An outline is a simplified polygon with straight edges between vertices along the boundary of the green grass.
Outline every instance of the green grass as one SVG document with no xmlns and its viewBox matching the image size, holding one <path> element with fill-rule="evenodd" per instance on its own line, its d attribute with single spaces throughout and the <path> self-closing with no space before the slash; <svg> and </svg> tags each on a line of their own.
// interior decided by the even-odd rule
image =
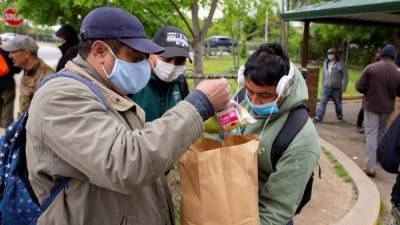
<svg viewBox="0 0 400 225">
<path fill-rule="evenodd" d="M 236 74 L 237 72 L 234 68 L 233 60 L 231 56 L 224 56 L 220 57 L 213 57 L 203 58 L 203 72 L 206 74 Z M 245 59 L 241 59 L 240 61 L 240 65 L 242 65 L 245 63 Z M 193 68 L 193 64 L 187 64 L 187 66 Z"/>
<path fill-rule="evenodd" d="M 352 183 L 352 179 L 345 169 L 344 168 L 337 160 L 333 155 L 333 154 L 328 151 L 325 149 L 323 149 L 323 153 L 327 156 L 328 160 L 333 164 L 335 171 L 336 174 L 340 177 L 346 182 L 348 183 Z"/>
<path fill-rule="evenodd" d="M 388 210 L 386 206 L 382 200 L 381 199 L 380 204 L 379 217 L 378 221 L 378 225 L 384 225 L 384 221 L 382 221 L 382 217 L 383 215 L 388 213 Z"/>
<path fill-rule="evenodd" d="M 212 57 L 204 58 L 204 65 L 203 70 L 205 74 L 235 74 L 238 72 L 234 68 L 233 64 L 233 60 L 231 56 L 224 56 L 220 57 Z M 360 76 L 361 72 L 360 70 L 349 69 L 348 71 L 349 75 L 349 79 L 346 91 L 345 90 L 344 96 L 355 96 L 360 95 L 355 88 L 355 83 Z M 323 69 L 321 65 L 320 69 L 318 95 L 319 97 L 322 89 L 322 73 Z M 240 59 L 240 65 L 243 65 L 245 63 L 246 59 Z M 192 82 L 193 81 L 189 80 L 189 86 L 192 87 Z M 194 64 L 188 64 L 188 67 L 192 68 Z"/>
</svg>

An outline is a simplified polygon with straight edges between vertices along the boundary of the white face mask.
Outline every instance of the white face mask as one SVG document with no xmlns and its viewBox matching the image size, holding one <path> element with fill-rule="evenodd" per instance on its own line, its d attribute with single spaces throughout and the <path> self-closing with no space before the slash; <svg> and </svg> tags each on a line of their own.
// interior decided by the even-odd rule
<svg viewBox="0 0 400 225">
<path fill-rule="evenodd" d="M 183 74 L 184 70 L 184 66 L 178 66 L 165 62 L 160 59 L 157 59 L 157 63 L 155 69 L 155 74 L 163 81 L 167 82 L 171 82 L 175 80 L 179 75 Z"/>
<path fill-rule="evenodd" d="M 336 60 L 335 59 L 335 55 L 333 54 L 328 54 L 327 56 L 330 61 Z"/>
</svg>

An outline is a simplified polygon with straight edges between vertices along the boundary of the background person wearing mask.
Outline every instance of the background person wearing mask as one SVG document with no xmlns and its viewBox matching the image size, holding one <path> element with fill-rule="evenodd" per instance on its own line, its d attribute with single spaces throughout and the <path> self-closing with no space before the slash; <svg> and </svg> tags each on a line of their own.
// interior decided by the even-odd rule
<svg viewBox="0 0 400 225">
<path fill-rule="evenodd" d="M 15 92 L 16 86 L 14 78 L 14 74 L 18 73 L 22 70 L 19 68 L 14 66 L 12 61 L 9 57 L 9 52 L 8 52 L 1 48 L 1 37 L 0 40 L 0 53 L 9 68 L 9 72 L 0 78 L 0 127 L 6 128 L 13 122 L 14 108 Z"/>
<path fill-rule="evenodd" d="M 37 84 L 47 75 L 55 71 L 41 59 L 37 55 L 38 50 L 38 46 L 34 39 L 29 36 L 23 35 L 19 35 L 3 46 L 3 49 L 9 52 L 9 56 L 12 60 L 15 66 L 23 69 L 23 75 L 21 79 L 19 94 L 20 94 L 19 101 L 19 112 L 24 112 L 28 110 L 32 99 L 36 90 Z"/>
<path fill-rule="evenodd" d="M 50 206 L 38 219 L 38 225 L 51 224 L 64 225 L 131 224 L 174 225 L 174 216 L 168 187 L 164 174 L 173 164 L 203 132 L 203 121 L 212 116 L 217 111 L 225 109 L 230 99 L 230 88 L 226 79 L 201 82 L 186 98 L 168 111 L 161 118 L 145 124 L 143 110 L 126 96 L 130 94 L 135 94 L 145 87 L 150 78 L 150 66 L 147 58 L 148 54 L 161 53 L 164 49 L 147 39 L 142 23 L 135 16 L 124 10 L 113 7 L 100 7 L 90 12 L 83 20 L 80 31 L 81 40 L 78 56 L 66 64 L 65 69 L 58 74 L 68 72 L 81 79 L 89 79 L 98 89 L 105 101 L 106 109 L 101 101 L 86 85 L 75 79 L 61 77 L 50 80 L 39 89 L 33 99 L 26 126 L 27 144 L 27 161 L 31 186 L 41 204 L 49 195 L 50 191 L 66 177 L 70 178 L 66 187 L 59 193 Z"/>
<path fill-rule="evenodd" d="M 65 65 L 67 61 L 71 60 L 75 57 L 76 57 L 78 53 L 79 39 L 77 33 L 72 26 L 68 25 L 64 25 L 56 31 L 55 35 L 60 39 L 62 43 L 63 44 L 59 46 L 59 48 L 62 54 L 62 56 L 59 61 L 56 68 L 56 71 L 60 71 Z"/>
<path fill-rule="evenodd" d="M 400 70 L 394 62 L 396 58 L 397 52 L 395 46 L 388 44 L 381 50 L 380 61 L 368 65 L 363 71 L 360 78 L 356 83 L 356 87 L 357 91 L 363 94 L 365 132 L 367 143 L 367 148 L 364 161 L 364 171 L 368 176 L 372 177 L 376 176 L 377 157 L 376 153 L 378 144 L 383 135 L 389 118 L 394 109 L 395 100 L 396 96 L 400 96 Z"/>
<path fill-rule="evenodd" d="M 342 94 L 346 89 L 348 81 L 348 74 L 347 67 L 343 61 L 338 57 L 338 51 L 334 48 L 330 48 L 327 53 L 327 58 L 323 65 L 323 89 L 321 94 L 321 98 L 320 102 L 314 121 L 319 122 L 323 120 L 325 114 L 327 102 L 332 99 L 335 105 L 336 112 L 336 116 L 339 121 L 343 120 L 342 103 Z"/>
<path fill-rule="evenodd" d="M 146 121 L 152 121 L 161 117 L 164 113 L 186 97 L 189 93 L 187 82 L 183 74 L 187 60 L 188 58 L 190 61 L 189 50 L 189 45 L 187 36 L 178 28 L 172 26 L 168 26 L 159 30 L 155 35 L 152 41 L 165 49 L 162 54 L 151 54 L 149 60 L 151 68 L 151 77 L 146 87 L 136 94 L 132 95 L 131 99 L 136 103 L 143 108 L 146 114 Z"/>
<path fill-rule="evenodd" d="M 244 134 L 258 134 L 260 138 L 260 152 L 258 164 L 259 170 L 258 180 L 259 186 L 259 209 L 261 225 L 280 225 L 293 224 L 292 220 L 301 201 L 307 185 L 320 156 L 320 148 L 319 139 L 313 123 L 309 120 L 307 114 L 304 124 L 276 163 L 275 169 L 271 167 L 272 144 L 284 125 L 290 112 L 307 103 L 308 97 L 307 86 L 300 71 L 292 64 L 280 44 L 264 44 L 250 56 L 246 63 L 244 72 L 246 93 L 245 99 L 241 104 L 245 106 L 258 121 L 254 124 L 244 126 Z"/>
</svg>

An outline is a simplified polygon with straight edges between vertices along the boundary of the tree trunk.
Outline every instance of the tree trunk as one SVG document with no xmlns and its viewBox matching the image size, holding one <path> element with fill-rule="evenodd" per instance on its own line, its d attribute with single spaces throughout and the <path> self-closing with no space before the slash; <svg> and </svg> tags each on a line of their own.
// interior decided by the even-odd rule
<svg viewBox="0 0 400 225">
<path fill-rule="evenodd" d="M 192 44 L 192 45 L 194 52 L 194 60 L 193 58 L 194 66 L 194 73 L 203 73 L 203 63 L 202 50 L 203 52 L 202 44 L 202 40 L 194 40 Z"/>
</svg>

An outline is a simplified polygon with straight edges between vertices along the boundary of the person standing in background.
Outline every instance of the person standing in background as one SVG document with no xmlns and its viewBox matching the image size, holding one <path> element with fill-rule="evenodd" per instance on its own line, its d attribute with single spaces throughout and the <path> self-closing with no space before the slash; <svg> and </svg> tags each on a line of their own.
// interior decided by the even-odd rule
<svg viewBox="0 0 400 225">
<path fill-rule="evenodd" d="M 323 91 L 322 89 L 320 104 L 317 110 L 317 114 L 313 121 L 317 122 L 321 122 L 324 118 L 327 102 L 328 104 L 329 99 L 332 99 L 335 105 L 336 112 L 336 116 L 339 121 L 343 120 L 342 103 L 342 94 L 346 89 L 348 81 L 348 74 L 347 67 L 343 61 L 339 58 L 337 48 L 330 48 L 327 52 L 327 58 L 323 65 Z"/>
<path fill-rule="evenodd" d="M 1 37 L 0 39 L 0 52 L 2 59 L 6 64 L 4 65 L 8 67 L 8 72 L 0 77 L 0 127 L 5 128 L 11 124 L 13 120 L 14 107 L 15 93 L 16 86 L 14 78 L 14 74 L 19 73 L 21 69 L 13 65 L 12 61 L 9 57 L 9 52 L 8 52 L 1 48 Z"/>
<path fill-rule="evenodd" d="M 357 118 L 357 123 L 356 121 L 357 128 L 357 132 L 362 133 L 364 133 L 364 129 L 363 125 L 364 119 L 364 103 L 362 103 L 362 106 L 359 111 Z M 371 62 L 372 63 L 378 62 L 380 59 L 380 54 L 378 51 L 373 58 Z"/>
<path fill-rule="evenodd" d="M 77 56 L 78 52 L 79 43 L 79 39 L 77 34 L 73 27 L 69 25 L 64 25 L 59 29 L 57 30 L 55 34 L 63 43 L 63 44 L 59 46 L 59 48 L 62 54 L 62 56 L 59 61 L 57 65 L 56 70 L 57 72 L 64 68 L 65 65 L 67 61 L 71 60 L 75 57 Z"/>
<path fill-rule="evenodd" d="M 381 50 L 380 61 L 369 65 L 364 69 L 359 79 L 356 83 L 356 90 L 364 95 L 364 109 L 365 131 L 367 142 L 367 150 L 365 156 L 364 167 L 364 171 L 369 177 L 374 177 L 376 173 L 377 160 L 377 156 L 376 152 L 378 144 L 383 135 L 388 119 L 394 108 L 394 103 L 395 97 L 400 95 L 400 70 L 394 62 L 396 58 L 397 52 L 395 46 L 388 44 Z"/>
<path fill-rule="evenodd" d="M 29 36 L 23 35 L 19 35 L 11 40 L 8 44 L 3 45 L 3 49 L 9 52 L 9 56 L 12 60 L 15 66 L 20 67 L 24 71 L 20 86 L 19 108 L 19 112 L 24 112 L 28 110 L 35 91 L 38 83 L 47 75 L 55 71 L 41 59 L 38 57 L 37 53 L 39 48 L 37 44 L 34 39 Z"/>
</svg>

